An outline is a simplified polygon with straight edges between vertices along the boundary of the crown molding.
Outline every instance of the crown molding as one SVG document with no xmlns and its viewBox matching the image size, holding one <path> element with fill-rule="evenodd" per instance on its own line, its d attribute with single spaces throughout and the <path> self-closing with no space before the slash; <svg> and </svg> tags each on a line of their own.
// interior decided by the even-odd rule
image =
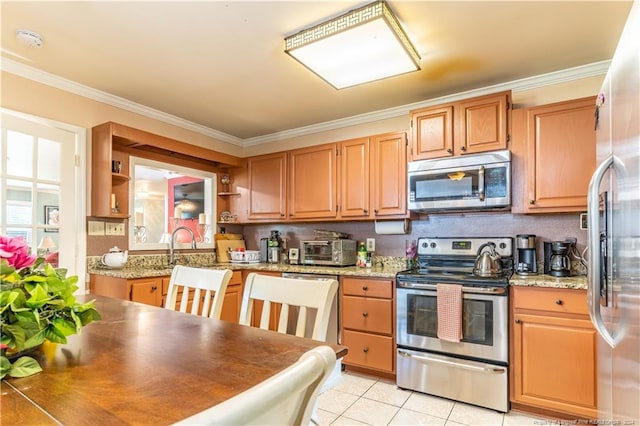
<svg viewBox="0 0 640 426">
<path fill-rule="evenodd" d="M 115 107 L 145 116 L 178 127 L 208 136 L 212 138 L 238 146 L 243 146 L 243 139 L 222 132 L 140 104 L 81 84 L 18 62 L 8 58 L 2 57 L 0 64 L 0 69 L 7 72 L 65 91 Z"/>
<path fill-rule="evenodd" d="M 611 62 L 610 60 L 602 61 L 540 75 L 525 78 L 419 102 L 371 112 L 274 133 L 251 138 L 243 139 L 231 135 L 128 100 L 72 81 L 4 57 L 0 62 L 1 70 L 72 93 L 188 130 L 196 132 L 212 138 L 238 146 L 246 147 L 298 137 L 320 132 L 333 130 L 407 115 L 412 110 L 460 100 L 466 98 L 485 95 L 498 91 L 510 90 L 514 93 L 562 83 L 606 74 Z"/>
</svg>

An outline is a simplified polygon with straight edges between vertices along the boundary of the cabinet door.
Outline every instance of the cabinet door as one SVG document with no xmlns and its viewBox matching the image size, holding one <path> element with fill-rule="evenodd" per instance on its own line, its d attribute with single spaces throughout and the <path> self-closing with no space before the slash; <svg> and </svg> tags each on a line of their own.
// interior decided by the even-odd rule
<svg viewBox="0 0 640 426">
<path fill-rule="evenodd" d="M 289 197 L 289 218 L 296 219 L 337 218 L 337 175 L 336 162 L 337 144 L 327 144 L 290 151 L 289 158 L 289 174 L 290 178 Z"/>
<path fill-rule="evenodd" d="M 402 132 L 374 136 L 371 141 L 372 157 L 372 172 L 373 176 L 372 193 L 373 214 L 375 218 L 394 216 L 403 217 L 406 213 L 407 174 L 406 170 L 407 164 L 406 153 L 407 145 L 406 134 Z"/>
<path fill-rule="evenodd" d="M 412 111 L 411 116 L 412 137 L 411 146 L 411 160 L 417 160 L 453 156 L 453 106 L 449 105 Z"/>
<path fill-rule="evenodd" d="M 238 323 L 242 300 L 243 279 L 242 275 L 242 271 L 238 270 L 233 272 L 232 278 L 230 280 L 225 293 L 220 319 L 231 322 Z"/>
<path fill-rule="evenodd" d="M 572 101 L 564 102 L 528 109 L 526 116 L 526 137 L 527 141 L 525 163 L 527 177 L 526 181 L 527 207 L 528 212 L 561 212 L 584 211 L 587 203 L 586 196 L 590 178 L 596 166 L 596 143 L 594 127 L 595 99 L 591 97 Z"/>
<path fill-rule="evenodd" d="M 249 188 L 248 217 L 251 220 L 260 220 L 267 219 L 284 220 L 286 217 L 286 179 L 287 157 L 285 152 L 248 158 L 248 184 Z"/>
<path fill-rule="evenodd" d="M 503 149 L 507 149 L 508 139 L 508 125 L 510 102 L 510 95 L 507 91 L 499 94 L 489 95 L 460 102 L 457 106 L 458 116 L 458 131 L 455 137 L 455 155 L 477 153 Z"/>
<path fill-rule="evenodd" d="M 520 314 L 516 310 L 514 314 L 513 341 L 513 401 L 539 407 L 591 418 L 597 418 L 596 361 L 596 333 L 589 319 L 578 319 L 539 315 Z"/>
<path fill-rule="evenodd" d="M 369 138 L 362 138 L 343 142 L 339 144 L 340 171 L 341 192 L 340 195 L 340 216 L 349 218 L 369 216 L 370 210 L 370 163 Z"/>
<path fill-rule="evenodd" d="M 150 305 L 161 307 L 162 305 L 162 282 L 161 278 L 141 278 L 143 279 L 128 280 L 128 284 L 130 287 L 129 300 Z"/>
</svg>

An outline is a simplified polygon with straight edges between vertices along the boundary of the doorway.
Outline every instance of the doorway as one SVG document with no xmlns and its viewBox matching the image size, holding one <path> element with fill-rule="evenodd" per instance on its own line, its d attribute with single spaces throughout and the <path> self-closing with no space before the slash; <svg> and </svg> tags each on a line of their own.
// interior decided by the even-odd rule
<svg viewBox="0 0 640 426">
<path fill-rule="evenodd" d="M 84 218 L 86 214 L 85 201 L 85 159 L 86 129 L 9 110 L 1 109 L 2 121 L 0 139 L 0 234 L 24 237 L 31 249 L 31 253 L 41 255 L 54 266 L 67 269 L 69 275 L 78 275 L 78 285 L 83 292 L 86 273 Z"/>
</svg>

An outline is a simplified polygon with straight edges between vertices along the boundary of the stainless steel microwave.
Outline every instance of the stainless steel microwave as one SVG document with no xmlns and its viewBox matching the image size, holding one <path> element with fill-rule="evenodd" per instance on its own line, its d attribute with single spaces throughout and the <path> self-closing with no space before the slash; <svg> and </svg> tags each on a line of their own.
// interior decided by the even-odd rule
<svg viewBox="0 0 640 426">
<path fill-rule="evenodd" d="M 336 239 L 332 240 L 319 240 L 301 241 L 301 251 L 300 262 L 304 265 L 348 266 L 356 264 L 356 241 L 347 239 Z"/>
<path fill-rule="evenodd" d="M 509 150 L 504 150 L 471 155 L 408 162 L 408 210 L 420 212 L 495 209 L 509 209 L 511 204 L 511 158 Z"/>
</svg>

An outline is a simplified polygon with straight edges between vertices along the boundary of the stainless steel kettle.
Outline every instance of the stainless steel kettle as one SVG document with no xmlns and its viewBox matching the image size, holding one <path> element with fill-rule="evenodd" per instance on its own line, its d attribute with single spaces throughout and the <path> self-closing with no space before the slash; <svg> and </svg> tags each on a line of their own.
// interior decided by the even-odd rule
<svg viewBox="0 0 640 426">
<path fill-rule="evenodd" d="M 500 275 L 502 271 L 502 268 L 500 260 L 500 256 L 496 251 L 494 242 L 489 242 L 484 244 L 483 244 L 478 248 L 477 257 L 475 261 L 474 274 L 481 277 L 496 277 Z"/>
</svg>

